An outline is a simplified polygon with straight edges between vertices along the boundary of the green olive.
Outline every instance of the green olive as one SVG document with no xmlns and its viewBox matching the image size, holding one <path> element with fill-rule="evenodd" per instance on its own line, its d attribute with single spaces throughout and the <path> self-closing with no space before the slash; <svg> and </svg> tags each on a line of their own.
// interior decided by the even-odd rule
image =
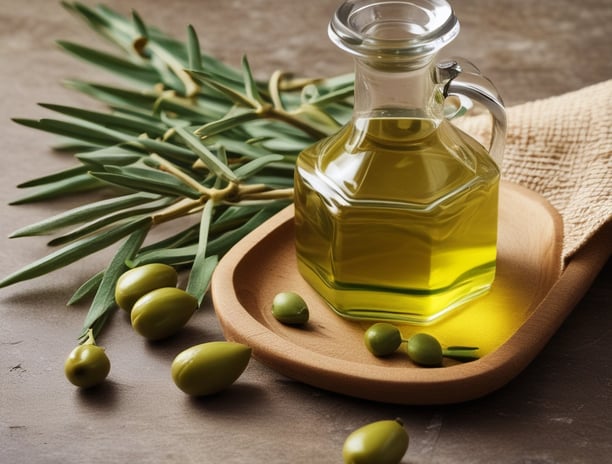
<svg viewBox="0 0 612 464">
<path fill-rule="evenodd" d="M 141 297 L 152 290 L 165 287 L 176 287 L 178 279 L 176 270 L 171 266 L 159 263 L 152 263 L 130 269 L 121 275 L 116 283 L 115 292 L 115 299 L 118 305 L 123 309 L 130 312 L 135 302 Z"/>
<path fill-rule="evenodd" d="M 406 348 L 408 355 L 414 363 L 424 366 L 439 366 L 442 364 L 443 354 L 442 348 L 438 340 L 431 335 L 424 333 L 418 333 L 411 336 L 408 340 Z"/>
<path fill-rule="evenodd" d="M 398 328 L 389 323 L 384 323 L 375 323 L 367 329 L 364 335 L 364 342 L 369 351 L 376 356 L 387 356 L 393 353 L 398 349 L 402 342 L 402 337 Z"/>
<path fill-rule="evenodd" d="M 152 290 L 137 300 L 132 309 L 130 317 L 133 328 L 144 337 L 150 340 L 159 340 L 171 336 L 180 330 L 188 321 L 198 307 L 197 299 L 182 289 L 174 287 L 167 287 Z"/>
<path fill-rule="evenodd" d="M 408 448 L 409 442 L 409 436 L 402 423 L 398 418 L 394 420 L 384 420 L 371 423 L 364 426 L 352 432 L 345 441 L 342 452 L 345 464 L 398 464 L 402 459 Z"/>
<path fill-rule="evenodd" d="M 172 364 L 171 369 L 172 378 L 179 389 L 189 395 L 196 396 L 210 395 L 226 389 L 236 381 L 247 367 L 251 356 L 251 348 L 243 344 L 223 341 L 217 341 L 200 344 L 189 348 L 177 355 Z"/>
<path fill-rule="evenodd" d="M 84 388 L 92 387 L 99 384 L 104 381 L 110 371 L 110 362 L 103 348 L 90 343 L 76 346 L 69 355 L 65 362 L 64 367 L 65 375 L 70 382 L 76 386 Z"/>
<path fill-rule="evenodd" d="M 292 325 L 298 325 L 308 323 L 309 315 L 309 310 L 307 304 L 301 296 L 293 292 L 283 292 L 277 294 L 274 298 L 272 304 L 272 313 L 275 318 L 282 323 Z"/>
</svg>

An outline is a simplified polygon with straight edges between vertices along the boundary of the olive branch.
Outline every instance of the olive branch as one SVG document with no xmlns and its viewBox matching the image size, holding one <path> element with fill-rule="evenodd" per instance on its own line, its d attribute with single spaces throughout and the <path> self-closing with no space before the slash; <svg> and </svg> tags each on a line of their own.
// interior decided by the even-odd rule
<svg viewBox="0 0 612 464">
<path fill-rule="evenodd" d="M 83 341 L 90 332 L 97 336 L 114 310 L 114 287 L 119 276 L 131 267 L 155 261 L 189 269 L 187 289 L 201 303 L 208 290 L 212 273 L 219 260 L 236 242 L 292 201 L 293 171 L 298 152 L 321 138 L 334 133 L 352 116 L 353 75 L 344 75 L 320 79 L 299 79 L 284 71 L 275 71 L 266 82 L 255 79 L 246 55 L 237 69 L 202 52 L 195 29 L 188 25 L 186 42 L 177 41 L 156 28 L 147 25 L 135 11 L 128 18 L 103 5 L 92 8 L 76 2 L 63 2 L 63 6 L 118 49 L 118 55 L 70 42 L 57 41 L 66 52 L 131 82 L 130 88 L 76 80 L 67 81 L 65 85 L 106 105 L 107 112 L 46 103 L 40 105 L 65 119 L 13 119 L 19 124 L 58 135 L 64 140 L 54 148 L 72 155 L 79 164 L 17 185 L 30 193 L 10 204 L 17 205 L 98 190 L 104 192 L 104 198 L 77 207 L 15 231 L 10 238 L 56 234 L 47 244 L 56 250 L 0 280 L 0 288 L 44 275 L 120 242 L 111 263 L 84 282 L 67 302 L 71 305 L 92 298 L 80 337 Z M 154 242 L 146 243 L 149 231 L 157 225 L 187 216 L 195 218 L 192 225 Z"/>
</svg>

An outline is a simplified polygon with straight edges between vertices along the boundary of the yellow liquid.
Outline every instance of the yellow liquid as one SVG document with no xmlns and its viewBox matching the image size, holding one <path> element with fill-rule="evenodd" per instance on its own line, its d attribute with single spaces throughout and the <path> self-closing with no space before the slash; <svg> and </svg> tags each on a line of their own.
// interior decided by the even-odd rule
<svg viewBox="0 0 612 464">
<path fill-rule="evenodd" d="M 428 323 L 464 303 L 488 291 L 495 277 L 499 170 L 484 148 L 474 140 L 445 121 L 438 125 L 427 119 L 405 118 L 375 118 L 359 120 L 304 151 L 296 162 L 295 203 L 296 246 L 299 270 L 308 283 L 323 296 L 334 310 L 344 317 L 424 323 Z"/>
</svg>

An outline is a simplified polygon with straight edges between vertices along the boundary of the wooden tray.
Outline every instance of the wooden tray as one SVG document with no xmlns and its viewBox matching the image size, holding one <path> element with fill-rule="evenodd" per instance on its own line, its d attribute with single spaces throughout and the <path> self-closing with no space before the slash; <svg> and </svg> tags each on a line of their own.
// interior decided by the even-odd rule
<svg viewBox="0 0 612 464">
<path fill-rule="evenodd" d="M 431 326 L 400 326 L 404 337 L 418 331 L 432 333 L 445 345 L 463 345 L 480 346 L 480 360 L 462 364 L 448 360 L 442 368 L 424 368 L 413 365 L 405 353 L 399 351 L 390 358 L 379 359 L 370 354 L 363 343 L 363 332 L 373 322 L 357 322 L 344 319 L 335 314 L 298 273 L 294 245 L 293 206 L 287 207 L 237 244 L 219 263 L 212 280 L 213 304 L 226 338 L 250 345 L 255 358 L 286 376 L 320 388 L 364 399 L 401 404 L 439 404 L 465 401 L 484 395 L 502 386 L 518 374 L 538 353 L 568 313 L 551 311 L 544 299 L 561 274 L 562 221 L 557 212 L 539 195 L 515 184 L 501 183 L 497 276 L 491 292 Z M 271 303 L 275 293 L 292 290 L 303 296 L 310 308 L 310 321 L 304 328 L 281 325 L 271 314 Z"/>
</svg>

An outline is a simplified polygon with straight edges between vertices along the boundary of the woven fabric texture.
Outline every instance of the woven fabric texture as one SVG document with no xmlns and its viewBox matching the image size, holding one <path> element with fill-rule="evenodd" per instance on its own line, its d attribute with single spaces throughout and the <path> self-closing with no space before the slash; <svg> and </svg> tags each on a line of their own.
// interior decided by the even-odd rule
<svg viewBox="0 0 612 464">
<path fill-rule="evenodd" d="M 612 156 L 612 79 L 566 94 L 521 104 L 507 109 L 508 125 L 502 171 L 502 177 L 537 192 L 547 199 L 563 218 L 564 228 L 563 257 L 567 260 L 582 246 L 612 217 L 612 175 L 611 170 Z M 476 116 L 457 119 L 457 125 L 485 144 L 490 136 L 490 118 L 486 115 L 481 114 Z"/>
</svg>

